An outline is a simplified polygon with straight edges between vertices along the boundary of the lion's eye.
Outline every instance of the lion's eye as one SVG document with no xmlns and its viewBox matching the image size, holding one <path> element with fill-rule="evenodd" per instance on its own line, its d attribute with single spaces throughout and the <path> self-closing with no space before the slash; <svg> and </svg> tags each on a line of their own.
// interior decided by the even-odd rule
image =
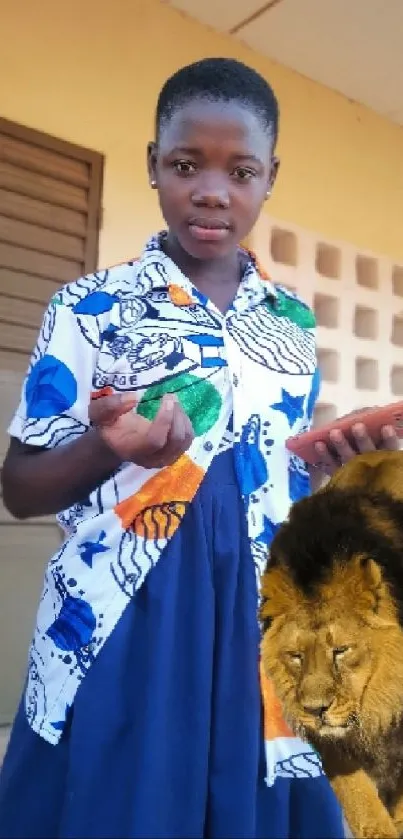
<svg viewBox="0 0 403 839">
<path fill-rule="evenodd" d="M 350 648 L 347 646 L 341 646 L 333 649 L 333 656 L 335 660 L 342 657 L 345 653 L 349 651 Z"/>
<path fill-rule="evenodd" d="M 293 652 L 289 651 L 288 656 L 291 662 L 295 664 L 301 664 L 303 660 L 303 656 L 301 653 Z"/>
</svg>

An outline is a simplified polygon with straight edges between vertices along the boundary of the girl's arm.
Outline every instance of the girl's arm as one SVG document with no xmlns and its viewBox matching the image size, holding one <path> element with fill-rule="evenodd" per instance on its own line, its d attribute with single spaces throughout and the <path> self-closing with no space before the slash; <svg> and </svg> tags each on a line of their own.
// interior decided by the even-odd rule
<svg viewBox="0 0 403 839">
<path fill-rule="evenodd" d="M 103 441 L 97 429 L 88 431 L 79 438 L 67 444 L 48 450 L 25 444 L 12 437 L 1 475 L 4 505 L 14 517 L 19 519 L 54 514 L 86 498 L 94 489 L 108 478 L 119 466 L 121 462 L 119 458 Z"/>
</svg>

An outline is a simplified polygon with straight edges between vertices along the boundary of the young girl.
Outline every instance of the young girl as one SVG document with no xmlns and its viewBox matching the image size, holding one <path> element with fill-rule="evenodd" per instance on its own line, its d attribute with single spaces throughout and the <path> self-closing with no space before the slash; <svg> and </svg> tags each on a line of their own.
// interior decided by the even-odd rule
<svg viewBox="0 0 403 839">
<path fill-rule="evenodd" d="M 285 439 L 309 425 L 318 391 L 313 314 L 297 299 L 262 276 L 253 257 L 238 245 L 249 233 L 274 184 L 278 163 L 274 155 L 278 125 L 278 105 L 270 87 L 255 71 L 233 60 L 209 59 L 179 70 L 162 88 L 156 112 L 156 137 L 148 151 L 150 186 L 157 190 L 168 231 L 150 239 L 139 259 L 87 277 L 62 289 L 49 304 L 10 434 L 11 441 L 3 472 L 4 501 L 17 518 L 57 513 L 67 538 L 48 566 L 29 662 L 27 682 L 0 778 L 0 837 L 107 839 L 193 838 L 198 839 L 342 837 L 341 813 L 315 754 L 286 730 L 268 684 L 261 690 L 259 663 L 258 587 L 272 535 L 293 502 L 310 490 L 304 465 L 286 452 Z M 335 440 L 342 460 L 354 456 L 343 439 Z M 359 428 L 361 449 L 373 446 L 363 428 Z M 385 446 L 397 445 L 392 431 L 385 429 Z M 326 450 L 320 453 L 329 468 L 335 466 Z"/>
</svg>

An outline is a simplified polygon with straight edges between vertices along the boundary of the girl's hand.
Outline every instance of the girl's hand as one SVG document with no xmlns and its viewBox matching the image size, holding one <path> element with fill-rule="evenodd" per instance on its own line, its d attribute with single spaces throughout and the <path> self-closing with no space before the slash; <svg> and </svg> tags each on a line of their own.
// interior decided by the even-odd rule
<svg viewBox="0 0 403 839">
<path fill-rule="evenodd" d="M 189 419 L 182 409 L 176 397 L 170 394 L 164 396 L 157 414 L 152 422 L 134 412 L 137 400 L 132 394 L 114 394 L 101 397 L 92 401 L 89 408 L 89 417 L 92 424 L 107 447 L 115 453 L 122 462 L 132 462 L 145 468 L 160 468 L 171 465 L 189 448 L 194 438 L 192 426 Z"/>
<path fill-rule="evenodd" d="M 331 449 L 323 442 L 315 444 L 315 448 L 318 455 L 318 468 L 330 476 L 345 463 L 350 460 L 358 454 L 376 450 L 376 449 L 395 450 L 399 450 L 399 440 L 392 426 L 384 426 L 381 431 L 382 439 L 382 443 L 377 446 L 371 438 L 364 424 L 357 421 L 352 427 L 352 433 L 354 440 L 354 449 L 349 443 L 343 434 L 339 431 L 334 430 L 330 433 L 330 437 L 332 445 Z M 348 416 L 360 413 L 353 410 Z"/>
</svg>

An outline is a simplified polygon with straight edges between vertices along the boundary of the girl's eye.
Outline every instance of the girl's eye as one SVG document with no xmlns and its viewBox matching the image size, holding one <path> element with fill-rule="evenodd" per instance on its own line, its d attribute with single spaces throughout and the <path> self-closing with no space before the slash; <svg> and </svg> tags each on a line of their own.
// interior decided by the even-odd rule
<svg viewBox="0 0 403 839">
<path fill-rule="evenodd" d="M 195 165 L 188 161 L 183 160 L 179 160 L 174 162 L 174 167 L 178 173 L 178 174 L 183 175 L 190 175 L 195 173 L 196 169 Z"/>
<path fill-rule="evenodd" d="M 237 179 L 241 181 L 248 181 L 254 177 L 256 173 L 253 170 L 247 169 L 243 167 L 238 167 L 238 168 L 234 170 L 234 174 Z"/>
</svg>

